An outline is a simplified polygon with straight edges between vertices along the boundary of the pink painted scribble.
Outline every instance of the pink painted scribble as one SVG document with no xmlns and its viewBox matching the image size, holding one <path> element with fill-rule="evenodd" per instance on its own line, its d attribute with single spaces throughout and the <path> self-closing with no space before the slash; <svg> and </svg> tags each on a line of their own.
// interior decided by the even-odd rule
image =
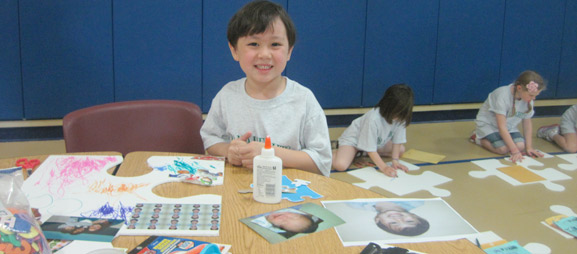
<svg viewBox="0 0 577 254">
<path fill-rule="evenodd" d="M 65 195 L 71 185 L 79 182 L 86 185 L 92 181 L 94 177 L 89 177 L 94 173 L 98 173 L 107 169 L 106 167 L 109 163 L 113 163 L 117 162 L 118 158 L 112 156 L 99 158 L 75 156 L 70 156 L 70 157 L 56 158 L 54 162 L 53 168 L 50 169 L 48 179 L 42 179 L 34 184 L 40 186 L 41 182 L 47 186 L 51 194 L 61 197 Z"/>
</svg>

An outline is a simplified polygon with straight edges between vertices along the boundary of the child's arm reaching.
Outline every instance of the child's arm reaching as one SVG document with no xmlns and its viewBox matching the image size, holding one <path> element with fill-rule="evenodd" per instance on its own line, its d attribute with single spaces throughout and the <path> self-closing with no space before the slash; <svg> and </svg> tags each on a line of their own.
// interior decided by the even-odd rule
<svg viewBox="0 0 577 254">
<path fill-rule="evenodd" d="M 399 162 L 399 159 L 401 155 L 401 150 L 402 144 L 393 144 L 393 148 L 391 158 L 392 156 L 392 167 L 395 169 L 399 169 L 405 171 L 403 172 L 408 172 L 408 168 L 404 165 Z"/>
<path fill-rule="evenodd" d="M 525 142 L 526 152 L 528 156 L 535 157 L 543 157 L 544 155 L 540 152 L 532 148 L 532 122 L 530 118 L 526 119 L 522 120 L 523 131 L 525 135 Z"/>
<path fill-rule="evenodd" d="M 394 168 L 390 167 L 382 160 L 381 155 L 377 152 L 367 152 L 368 155 L 373 162 L 378 168 L 381 171 L 386 175 L 390 177 L 397 177 L 396 172 Z"/>
<path fill-rule="evenodd" d="M 397 177 L 396 169 L 387 165 L 382 159 L 380 154 L 377 152 L 367 152 L 368 155 L 371 159 L 376 165 L 381 172 L 390 177 Z"/>
</svg>

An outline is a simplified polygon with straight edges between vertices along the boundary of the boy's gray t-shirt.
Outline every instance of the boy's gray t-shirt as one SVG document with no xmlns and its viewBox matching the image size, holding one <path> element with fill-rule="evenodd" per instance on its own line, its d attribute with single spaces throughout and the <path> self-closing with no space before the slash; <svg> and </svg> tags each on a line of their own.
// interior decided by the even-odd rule
<svg viewBox="0 0 577 254">
<path fill-rule="evenodd" d="M 515 100 L 515 115 L 511 115 L 513 106 L 514 98 L 512 91 L 514 84 L 500 87 L 491 92 L 479 111 L 475 120 L 476 126 L 476 134 L 478 139 L 483 138 L 495 132 L 499 132 L 496 119 L 496 114 L 506 115 L 507 128 L 510 133 L 515 132 L 519 132 L 517 126 L 521 123 L 523 119 L 529 119 L 534 115 L 533 102 L 528 103 L 522 100 Z M 527 112 L 530 104 L 531 107 L 531 111 Z"/>
<path fill-rule="evenodd" d="M 332 154 L 326 117 L 322 108 L 311 91 L 298 83 L 287 78 L 286 87 L 282 94 L 272 99 L 266 100 L 260 100 L 250 97 L 245 90 L 246 77 L 238 80 L 230 82 L 223 87 L 215 97 L 205 121 L 201 129 L 201 134 L 205 148 L 221 142 L 228 143 L 250 131 L 252 135 L 249 141 L 255 141 L 264 142 L 266 135 L 270 136 L 274 146 L 307 152 L 324 176 L 329 176 L 332 162 Z"/>
</svg>

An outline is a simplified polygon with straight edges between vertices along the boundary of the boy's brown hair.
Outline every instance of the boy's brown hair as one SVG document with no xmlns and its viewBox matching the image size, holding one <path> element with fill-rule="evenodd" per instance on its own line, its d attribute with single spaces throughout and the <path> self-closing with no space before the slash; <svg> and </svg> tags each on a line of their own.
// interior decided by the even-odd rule
<svg viewBox="0 0 577 254">
<path fill-rule="evenodd" d="M 263 33 L 270 27 L 271 27 L 276 18 L 280 18 L 285 27 L 289 44 L 289 49 L 293 47 L 296 41 L 296 29 L 290 17 L 281 5 L 268 1 L 257 0 L 249 3 L 244 6 L 239 10 L 235 14 L 228 23 L 227 38 L 230 44 L 235 48 L 240 37 Z"/>
</svg>

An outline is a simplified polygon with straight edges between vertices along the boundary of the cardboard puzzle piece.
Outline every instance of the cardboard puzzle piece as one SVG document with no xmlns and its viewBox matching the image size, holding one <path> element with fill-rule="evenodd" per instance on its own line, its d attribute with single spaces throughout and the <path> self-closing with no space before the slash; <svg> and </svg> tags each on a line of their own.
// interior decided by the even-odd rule
<svg viewBox="0 0 577 254">
<path fill-rule="evenodd" d="M 509 183 L 514 186 L 529 184 L 540 183 L 544 185 L 548 189 L 552 191 L 557 191 L 559 192 L 565 190 L 565 187 L 552 181 L 556 181 L 572 179 L 571 177 L 562 173 L 555 169 L 549 168 L 542 170 L 533 170 L 528 167 L 535 166 L 543 166 L 543 164 L 529 157 L 526 156 L 522 162 L 518 162 L 517 165 L 523 167 L 529 171 L 544 178 L 545 180 L 524 183 L 500 171 L 499 168 L 505 168 L 511 166 L 502 164 L 499 160 L 495 159 L 473 161 L 471 162 L 485 170 L 486 171 L 470 171 L 469 175 L 476 178 L 485 178 L 489 176 L 496 176 Z"/>
<path fill-rule="evenodd" d="M 398 177 L 394 178 L 389 177 L 372 167 L 368 167 L 347 172 L 349 174 L 357 178 L 364 180 L 364 182 L 358 183 L 353 183 L 353 184 L 362 188 L 369 189 L 372 187 L 379 187 L 400 196 L 423 190 L 430 192 L 432 195 L 440 197 L 446 197 L 451 195 L 451 192 L 447 190 L 438 188 L 436 186 L 453 180 L 449 178 L 430 171 L 426 171 L 420 175 L 414 175 L 408 174 L 402 171 L 397 171 Z"/>
<path fill-rule="evenodd" d="M 304 201 L 304 197 L 308 197 L 312 199 L 317 199 L 323 197 L 323 196 L 310 189 L 307 185 L 311 182 L 298 179 L 295 180 L 295 182 L 291 181 L 287 176 L 283 175 L 282 182 L 283 186 L 287 186 L 290 188 L 296 188 L 296 193 L 282 193 L 282 198 L 288 200 L 292 202 L 300 202 Z"/>
<path fill-rule="evenodd" d="M 558 167 L 564 170 L 573 171 L 577 170 L 577 154 L 573 153 L 575 154 L 567 154 L 557 155 L 557 157 L 561 158 L 566 161 L 571 163 L 568 164 L 558 164 Z"/>
<path fill-rule="evenodd" d="M 577 213 L 576 213 L 570 208 L 566 206 L 560 205 L 552 205 L 551 207 L 550 205 L 550 210 L 559 215 L 546 219 L 545 221 L 541 221 L 541 224 L 551 229 L 562 236 L 568 239 L 574 238 L 573 236 L 553 226 L 552 225 L 550 220 L 557 221 L 555 220 L 560 219 L 566 217 L 577 216 Z"/>
<path fill-rule="evenodd" d="M 147 174 L 134 177 L 119 177 L 109 174 L 106 170 L 119 164 L 123 161 L 121 156 L 85 156 L 53 155 L 48 157 L 32 175 L 22 184 L 22 189 L 26 194 L 31 206 L 39 209 L 43 220 L 47 220 L 52 215 L 60 215 L 118 219 L 125 219 L 137 202 L 164 203 L 176 203 L 191 204 L 195 203 L 210 204 L 221 204 L 221 196 L 217 195 L 207 194 L 178 198 L 168 198 L 159 196 L 152 191 L 156 186 L 179 181 L 178 178 L 168 177 L 167 173 L 154 170 Z M 210 232 L 199 232 L 199 235 L 218 235 L 217 231 Z"/>
<path fill-rule="evenodd" d="M 540 150 L 536 150 L 544 155 L 543 156 L 542 158 L 546 159 L 550 158 L 554 158 L 554 156 L 545 152 L 544 152 Z M 507 157 L 505 158 L 507 161 L 511 161 L 511 157 Z M 526 158 L 530 158 L 532 157 L 526 156 L 523 157 Z"/>
<path fill-rule="evenodd" d="M 365 156 L 366 157 L 359 157 L 354 159 L 353 163 L 349 166 L 348 170 L 352 170 L 357 169 L 368 167 L 376 167 L 376 166 L 372 161 L 370 158 Z M 399 160 L 399 162 L 407 167 L 409 171 L 419 170 L 421 168 L 420 167 L 411 163 L 407 162 L 403 160 Z M 392 162 L 390 161 L 385 163 L 388 164 L 386 165 L 392 166 Z"/>
<path fill-rule="evenodd" d="M 483 250 L 486 249 L 497 246 L 507 243 L 507 241 L 502 238 L 492 231 L 488 231 L 484 232 L 477 234 L 466 238 L 474 244 L 480 245 Z M 538 243 L 529 243 L 525 245 L 524 244 L 523 248 L 531 253 L 545 254 L 549 254 L 552 252 L 550 248 L 544 244 Z"/>
<path fill-rule="evenodd" d="M 419 166 L 412 164 L 402 160 L 399 160 L 399 163 L 407 167 L 409 171 L 413 171 L 421 169 L 420 168 Z M 386 163 L 388 166 L 392 166 L 392 162 L 388 162 Z"/>
</svg>

